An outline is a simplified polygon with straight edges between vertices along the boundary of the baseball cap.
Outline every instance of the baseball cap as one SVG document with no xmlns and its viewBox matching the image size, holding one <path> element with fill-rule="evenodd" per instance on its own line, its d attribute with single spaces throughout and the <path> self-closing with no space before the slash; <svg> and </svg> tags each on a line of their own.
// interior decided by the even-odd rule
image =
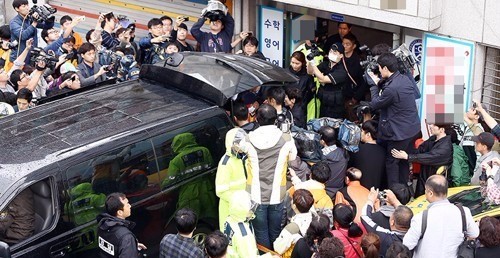
<svg viewBox="0 0 500 258">
<path fill-rule="evenodd" d="M 129 29 L 133 31 L 135 31 L 136 27 L 135 23 L 130 23 L 127 27 L 127 29 Z"/>
<path fill-rule="evenodd" d="M 337 51 L 341 53 L 345 52 L 344 51 L 344 48 L 342 44 L 339 42 L 337 42 L 333 44 L 332 45 L 330 49 L 330 50 Z"/>
<path fill-rule="evenodd" d="M 485 145 L 490 149 L 492 148 L 495 142 L 495 138 L 492 133 L 486 132 L 482 132 L 477 136 L 473 136 L 472 139 L 474 142 L 483 144 Z"/>
<path fill-rule="evenodd" d="M 182 29 L 188 30 L 187 25 L 185 23 L 181 23 L 178 27 L 179 28 L 184 28 Z"/>
<path fill-rule="evenodd" d="M 60 69 L 60 73 L 63 74 L 67 73 L 68 72 L 77 72 L 76 68 L 70 63 L 63 63 L 65 64 L 61 65 Z"/>
</svg>

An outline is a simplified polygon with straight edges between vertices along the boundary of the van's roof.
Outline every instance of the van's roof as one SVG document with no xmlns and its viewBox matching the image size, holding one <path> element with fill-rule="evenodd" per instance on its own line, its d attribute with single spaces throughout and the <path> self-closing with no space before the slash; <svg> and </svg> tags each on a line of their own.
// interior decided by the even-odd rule
<svg viewBox="0 0 500 258">
<path fill-rule="evenodd" d="M 107 86 L 83 93 L 75 95 L 0 119 L 0 142 L 1 146 L 0 165 L 0 180 L 4 179 L 2 169 L 21 174 L 46 165 L 50 162 L 56 161 L 54 156 L 69 149 L 88 144 L 122 133 L 152 124 L 156 121 L 167 119 L 172 120 L 191 113 L 212 107 L 209 103 L 189 96 L 176 89 L 144 80 L 139 80 Z"/>
</svg>

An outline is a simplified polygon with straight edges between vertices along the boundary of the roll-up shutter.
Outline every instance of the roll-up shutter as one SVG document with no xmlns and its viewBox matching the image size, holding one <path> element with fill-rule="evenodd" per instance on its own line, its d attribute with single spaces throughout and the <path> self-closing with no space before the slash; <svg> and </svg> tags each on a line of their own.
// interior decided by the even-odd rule
<svg viewBox="0 0 500 258">
<path fill-rule="evenodd" d="M 487 47 L 485 62 L 484 81 L 482 92 L 482 103 L 488 108 L 489 114 L 497 120 L 500 120 L 500 49 L 489 47 Z"/>
</svg>

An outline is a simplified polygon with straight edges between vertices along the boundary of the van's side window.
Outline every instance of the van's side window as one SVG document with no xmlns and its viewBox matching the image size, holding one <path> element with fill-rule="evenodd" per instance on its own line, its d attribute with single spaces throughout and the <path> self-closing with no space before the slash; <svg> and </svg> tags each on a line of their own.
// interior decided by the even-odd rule
<svg viewBox="0 0 500 258">
<path fill-rule="evenodd" d="M 16 244 L 50 227 L 54 218 L 54 203 L 52 199 L 51 188 L 49 183 L 49 179 L 45 179 L 30 186 L 21 191 L 9 204 L 4 210 L 0 211 L 0 240 L 11 245 Z"/>
<path fill-rule="evenodd" d="M 67 213 L 70 217 L 71 221 L 78 225 L 94 220 L 98 214 L 104 211 L 104 203 L 107 195 L 114 192 L 121 192 L 126 194 L 128 199 L 132 203 L 149 196 L 159 191 L 159 181 L 157 171 L 158 171 L 150 139 L 148 139 L 104 154 L 69 168 L 66 175 L 68 179 L 70 200 L 65 206 Z"/>
<path fill-rule="evenodd" d="M 190 177 L 213 168 L 216 166 L 216 161 L 222 154 L 224 148 L 223 141 L 227 128 L 222 118 L 215 117 L 210 119 L 192 124 L 177 130 L 165 133 L 152 138 L 159 165 L 159 171 L 162 189 L 163 189 L 185 178 Z"/>
</svg>

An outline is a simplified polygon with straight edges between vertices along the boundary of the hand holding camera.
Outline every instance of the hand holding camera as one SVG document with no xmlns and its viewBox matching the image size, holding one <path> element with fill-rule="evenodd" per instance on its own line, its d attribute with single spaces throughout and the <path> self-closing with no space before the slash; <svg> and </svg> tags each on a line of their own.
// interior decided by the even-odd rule
<svg viewBox="0 0 500 258">
<path fill-rule="evenodd" d="M 375 187 L 371 187 L 370 190 L 370 192 L 368 196 L 368 200 L 372 202 L 372 203 L 376 203 L 375 202 L 378 198 L 379 194 L 379 190 L 374 188 Z"/>
</svg>

